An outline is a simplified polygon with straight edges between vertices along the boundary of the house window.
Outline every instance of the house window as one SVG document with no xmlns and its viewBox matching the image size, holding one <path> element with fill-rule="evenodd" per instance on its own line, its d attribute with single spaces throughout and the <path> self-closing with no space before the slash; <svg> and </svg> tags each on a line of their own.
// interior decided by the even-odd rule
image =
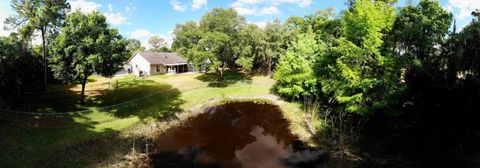
<svg viewBox="0 0 480 168">
<path fill-rule="evenodd" d="M 161 72 L 161 66 L 156 66 L 156 71 L 157 73 Z"/>
<path fill-rule="evenodd" d="M 136 64 L 135 67 L 138 68 L 138 64 Z"/>
</svg>

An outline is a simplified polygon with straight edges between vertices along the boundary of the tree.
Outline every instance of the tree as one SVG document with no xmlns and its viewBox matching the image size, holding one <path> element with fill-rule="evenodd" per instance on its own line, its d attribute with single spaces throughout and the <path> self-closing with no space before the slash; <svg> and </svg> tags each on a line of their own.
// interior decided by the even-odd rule
<svg viewBox="0 0 480 168">
<path fill-rule="evenodd" d="M 237 52 L 237 57 L 236 64 L 241 66 L 246 72 L 250 72 L 254 65 L 254 61 L 265 57 L 266 41 L 266 36 L 263 30 L 262 30 L 257 26 L 253 24 L 248 24 L 240 30 L 238 38 L 238 42 L 234 49 L 236 54 Z"/>
<path fill-rule="evenodd" d="M 95 72 L 103 76 L 108 77 L 114 76 L 117 71 L 121 70 L 123 64 L 128 58 L 127 42 L 119 35 L 118 30 L 110 28 L 106 21 L 106 17 L 97 12 L 93 12 L 87 15 L 85 15 L 78 11 L 69 14 L 66 20 L 65 25 L 53 42 L 52 46 L 53 54 L 50 60 L 51 66 L 55 77 L 67 83 L 72 83 L 79 82 L 82 86 L 81 99 L 81 103 L 84 104 L 84 97 L 85 87 L 88 77 Z"/>
<path fill-rule="evenodd" d="M 13 74 L 15 74 L 14 70 L 15 68 L 15 62 L 18 58 L 18 54 L 21 48 L 21 44 L 19 40 L 14 38 L 14 35 L 9 37 L 0 37 L 0 102 L 8 102 L 10 97 L 14 97 L 15 92 L 17 89 L 16 87 L 18 86 L 17 79 Z"/>
<path fill-rule="evenodd" d="M 311 30 L 307 33 L 297 35 L 296 39 L 288 49 L 285 54 L 281 55 L 277 68 L 273 76 L 277 81 L 274 87 L 277 92 L 288 97 L 295 98 L 299 98 L 309 96 L 315 96 L 317 93 L 317 78 L 315 77 L 314 70 L 315 61 L 321 52 L 320 49 L 325 46 L 316 43 L 315 36 Z"/>
<path fill-rule="evenodd" d="M 190 64 L 191 63 L 192 63 L 198 67 L 202 66 L 193 60 L 196 58 L 197 46 L 197 45 L 200 41 L 202 32 L 201 31 L 197 23 L 197 22 L 192 21 L 182 24 L 177 24 L 173 32 L 174 37 L 172 45 L 172 49 L 176 52 L 181 54 L 182 56 L 186 57 Z"/>
<path fill-rule="evenodd" d="M 287 45 L 286 44 L 286 31 L 285 27 L 281 24 L 279 20 L 275 20 L 271 22 L 267 22 L 264 31 L 266 38 L 265 40 L 266 46 L 264 50 L 265 53 L 259 57 L 254 58 L 256 61 L 258 66 L 262 69 L 267 69 L 267 74 L 271 74 L 274 68 L 280 57 L 280 55 L 284 53 Z"/>
<path fill-rule="evenodd" d="M 170 50 L 167 46 L 167 44 L 163 38 L 159 36 L 153 36 L 148 39 L 148 43 L 153 47 L 149 50 L 153 51 L 158 52 L 170 52 Z"/>
<path fill-rule="evenodd" d="M 223 81 L 223 72 L 229 67 L 233 67 L 235 64 L 235 59 L 238 54 L 234 48 L 235 48 L 238 41 L 239 32 L 245 23 L 244 18 L 237 13 L 233 8 L 226 9 L 220 8 L 216 8 L 211 11 L 206 13 L 202 18 L 199 25 L 202 32 L 204 32 L 202 38 L 204 44 L 202 50 L 212 54 L 206 54 L 210 56 L 210 59 L 214 69 L 217 71 L 218 76 L 218 80 Z"/>
<path fill-rule="evenodd" d="M 391 44 L 387 44 L 387 48 L 395 53 L 396 57 L 403 72 L 402 76 L 409 89 L 409 94 L 412 99 L 416 99 L 418 104 L 439 101 L 441 101 L 435 98 L 441 98 L 445 81 L 455 78 L 456 74 L 448 74 L 443 70 L 446 67 L 455 68 L 447 64 L 448 60 L 452 58 L 452 55 L 447 55 L 441 52 L 440 48 L 445 47 L 446 38 L 453 19 L 453 15 L 441 6 L 438 1 L 430 0 L 421 0 L 417 6 L 409 5 L 401 8 L 389 38 Z"/>
<path fill-rule="evenodd" d="M 227 62 L 229 58 L 228 55 L 223 53 L 226 43 L 230 41 L 230 37 L 224 33 L 218 32 L 206 32 L 202 35 L 202 39 L 199 42 L 196 57 L 197 55 L 196 61 L 201 64 L 205 66 L 206 72 L 210 69 L 207 67 L 212 67 L 217 73 L 217 81 L 223 81 L 223 73 L 227 66 Z"/>
<path fill-rule="evenodd" d="M 469 76 L 478 86 L 480 82 L 480 40 L 480 18 L 474 20 L 461 31 L 458 36 L 458 43 L 456 46 L 459 48 L 456 56 L 457 58 L 453 61 L 457 61 L 454 64 L 458 66 L 458 68 L 454 68 L 458 71 L 454 74 L 460 73 L 465 76 Z M 475 12 L 474 15 L 475 17 Z"/>
<path fill-rule="evenodd" d="M 402 55 L 401 59 L 406 65 L 420 65 L 429 66 L 434 56 L 438 54 L 437 46 L 442 45 L 452 22 L 452 14 L 444 9 L 439 3 L 438 1 L 426 0 L 421 0 L 417 6 L 409 5 L 401 8 L 399 16 L 397 18 L 392 32 L 393 36 L 394 48 L 397 52 L 397 55 Z M 415 64 L 414 62 L 421 63 L 419 64 Z"/>
<path fill-rule="evenodd" d="M 365 115 L 370 114 L 377 109 L 385 108 L 396 101 L 395 97 L 401 89 L 398 79 L 398 72 L 394 65 L 394 59 L 390 54 L 386 53 L 381 50 L 384 43 L 383 39 L 385 35 L 392 28 L 395 18 L 395 8 L 383 2 L 367 0 L 357 0 L 349 10 L 345 11 L 342 15 L 342 25 L 343 37 L 335 41 L 335 46 L 328 51 L 325 55 L 320 57 L 316 69 L 320 79 L 322 94 L 327 96 L 327 100 L 334 100 L 340 107 L 338 113 L 344 111 L 361 115 Z"/>
<path fill-rule="evenodd" d="M 11 25 L 15 28 L 22 26 L 20 29 L 20 33 L 22 33 L 25 38 L 32 36 L 34 29 L 39 30 L 41 34 L 42 44 L 42 52 L 44 71 L 44 81 L 43 86 L 46 90 L 47 80 L 47 40 L 50 35 L 55 35 L 62 23 L 66 16 L 66 14 L 70 8 L 70 5 L 64 0 L 12 0 L 12 8 L 16 11 L 17 15 L 7 18 L 6 23 Z"/>
<path fill-rule="evenodd" d="M 141 42 L 139 40 L 135 39 L 130 39 L 126 40 L 127 42 L 127 46 L 126 46 L 129 51 L 130 51 L 130 55 L 132 55 L 136 53 L 137 52 L 141 52 L 145 51 L 145 47 L 141 46 Z"/>
</svg>

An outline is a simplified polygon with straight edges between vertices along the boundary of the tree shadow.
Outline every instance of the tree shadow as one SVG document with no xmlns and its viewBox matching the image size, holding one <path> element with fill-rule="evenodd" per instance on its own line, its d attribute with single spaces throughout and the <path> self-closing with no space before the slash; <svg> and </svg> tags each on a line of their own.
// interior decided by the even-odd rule
<svg viewBox="0 0 480 168">
<path fill-rule="evenodd" d="M 132 151 L 132 142 L 137 150 L 143 150 L 141 141 L 146 138 L 131 136 L 124 136 L 120 127 L 115 126 L 125 118 L 136 116 L 142 120 L 147 118 L 164 119 L 171 117 L 177 112 L 181 111 L 180 105 L 184 102 L 179 98 L 181 92 L 170 85 L 156 83 L 152 81 L 135 79 L 119 82 L 119 88 L 100 91 L 99 95 L 88 97 L 86 107 L 103 112 L 100 118 L 95 116 L 100 113 L 86 114 L 79 114 L 36 117 L 21 114 L 17 116 L 9 113 L 2 114 L 0 121 L 0 158 L 0 167 L 80 167 L 93 166 L 113 158 L 117 159 Z M 52 104 L 44 104 L 45 107 L 52 106 L 56 112 L 75 110 L 64 106 L 77 103 L 78 99 L 66 104 L 53 100 L 62 99 L 57 95 L 50 95 L 46 94 L 40 96 Z M 74 96 L 79 93 L 72 91 L 66 92 Z M 61 91 L 65 92 L 70 87 L 66 86 Z"/>
<path fill-rule="evenodd" d="M 78 102 L 80 98 L 80 92 L 73 90 L 74 85 L 68 85 L 52 84 L 48 87 L 52 88 L 55 87 L 55 89 L 50 89 L 46 91 L 36 92 L 23 93 L 21 96 L 17 97 L 15 101 L 8 106 L 13 110 L 44 113 L 59 112 L 76 111 L 81 110 L 85 110 L 86 108 L 79 105 Z"/>
<path fill-rule="evenodd" d="M 127 153 L 130 149 L 134 137 L 127 137 L 121 136 L 119 131 L 111 129 L 97 129 L 96 126 L 102 124 L 97 122 L 78 122 L 77 118 L 83 116 L 79 115 L 63 115 L 65 116 L 46 117 L 40 118 L 29 116 L 9 117 L 1 123 L 0 132 L 5 133 L 1 135 L 0 142 L 0 147 L 2 151 L 0 155 L 0 167 L 82 167 L 95 165 L 120 153 Z"/>
<path fill-rule="evenodd" d="M 409 167 L 413 168 L 430 167 L 442 168 L 457 167 L 461 168 L 476 167 L 480 166 L 480 124 L 477 122 L 480 117 L 478 105 L 471 102 L 467 103 L 476 107 L 468 110 L 463 102 L 468 102 L 464 95 L 463 91 L 446 91 L 442 89 L 427 89 L 423 91 L 427 96 L 421 99 L 417 99 L 414 104 L 401 109 L 404 113 L 399 116 L 376 115 L 366 124 L 361 136 L 360 141 L 357 146 L 359 153 L 363 153 L 364 159 L 361 167 Z M 477 102 L 480 99 L 476 97 Z"/>
<path fill-rule="evenodd" d="M 208 86 L 211 87 L 218 87 L 220 88 L 227 87 L 238 82 L 252 83 L 252 77 L 249 75 L 232 70 L 230 70 L 224 72 L 224 80 L 222 81 L 218 81 L 217 74 L 218 73 L 209 73 L 198 76 L 195 79 L 199 80 L 203 82 L 208 82 Z"/>
<path fill-rule="evenodd" d="M 137 116 L 142 120 L 148 118 L 165 119 L 174 116 L 175 113 L 183 111 L 180 107 L 185 101 L 180 99 L 181 92 L 179 90 L 168 84 L 160 84 L 150 80 L 139 80 L 137 81 L 122 83 L 122 87 L 112 90 L 108 90 L 102 91 L 100 95 L 89 98 L 86 102 L 87 106 L 99 107 L 99 110 L 111 113 L 116 117 L 125 118 L 133 116 Z"/>
</svg>

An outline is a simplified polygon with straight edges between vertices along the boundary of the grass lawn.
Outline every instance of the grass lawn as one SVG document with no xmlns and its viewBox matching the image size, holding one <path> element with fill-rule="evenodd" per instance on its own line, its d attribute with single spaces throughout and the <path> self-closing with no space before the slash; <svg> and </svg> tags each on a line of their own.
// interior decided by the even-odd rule
<svg viewBox="0 0 480 168">
<path fill-rule="evenodd" d="M 153 76 L 144 78 L 135 78 L 130 76 L 119 78 L 119 89 L 100 90 L 88 95 L 86 106 L 79 106 L 75 100 L 69 103 L 58 103 L 57 98 L 47 104 L 52 107 L 46 107 L 33 103 L 29 104 L 30 109 L 37 107 L 51 111 L 58 112 L 63 109 L 90 109 L 94 112 L 60 116 L 44 117 L 22 117 L 18 120 L 14 117 L 9 116 L 3 117 L 0 123 L 0 167 L 36 167 L 40 165 L 47 167 L 82 167 L 90 165 L 94 165 L 130 151 L 135 132 L 142 126 L 155 122 L 160 122 L 175 118 L 176 114 L 187 111 L 192 108 L 215 99 L 249 97 L 253 98 L 276 97 L 270 93 L 271 86 L 276 82 L 268 77 L 260 76 L 247 77 L 235 72 L 227 72 L 225 83 L 216 83 L 214 74 L 208 74 L 190 73 L 186 74 Z M 278 100 L 285 113 L 285 117 L 293 122 L 291 130 L 305 140 L 309 137 L 302 125 L 302 117 L 299 105 Z M 70 95 L 78 95 L 78 86 L 56 87 L 55 92 L 66 92 Z M 105 83 L 110 80 L 94 76 L 89 82 Z M 107 108 L 98 108 L 117 104 L 123 102 L 130 102 Z M 61 108 L 68 105 L 76 108 Z"/>
</svg>

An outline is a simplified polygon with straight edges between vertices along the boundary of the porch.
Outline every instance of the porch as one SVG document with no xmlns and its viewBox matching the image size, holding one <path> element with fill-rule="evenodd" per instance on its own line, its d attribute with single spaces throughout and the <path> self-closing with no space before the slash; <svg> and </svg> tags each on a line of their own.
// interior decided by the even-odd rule
<svg viewBox="0 0 480 168">
<path fill-rule="evenodd" d="M 190 71 L 190 69 L 188 65 L 189 64 L 166 64 L 165 67 L 165 72 L 168 74 L 172 74 L 188 72 Z"/>
</svg>

